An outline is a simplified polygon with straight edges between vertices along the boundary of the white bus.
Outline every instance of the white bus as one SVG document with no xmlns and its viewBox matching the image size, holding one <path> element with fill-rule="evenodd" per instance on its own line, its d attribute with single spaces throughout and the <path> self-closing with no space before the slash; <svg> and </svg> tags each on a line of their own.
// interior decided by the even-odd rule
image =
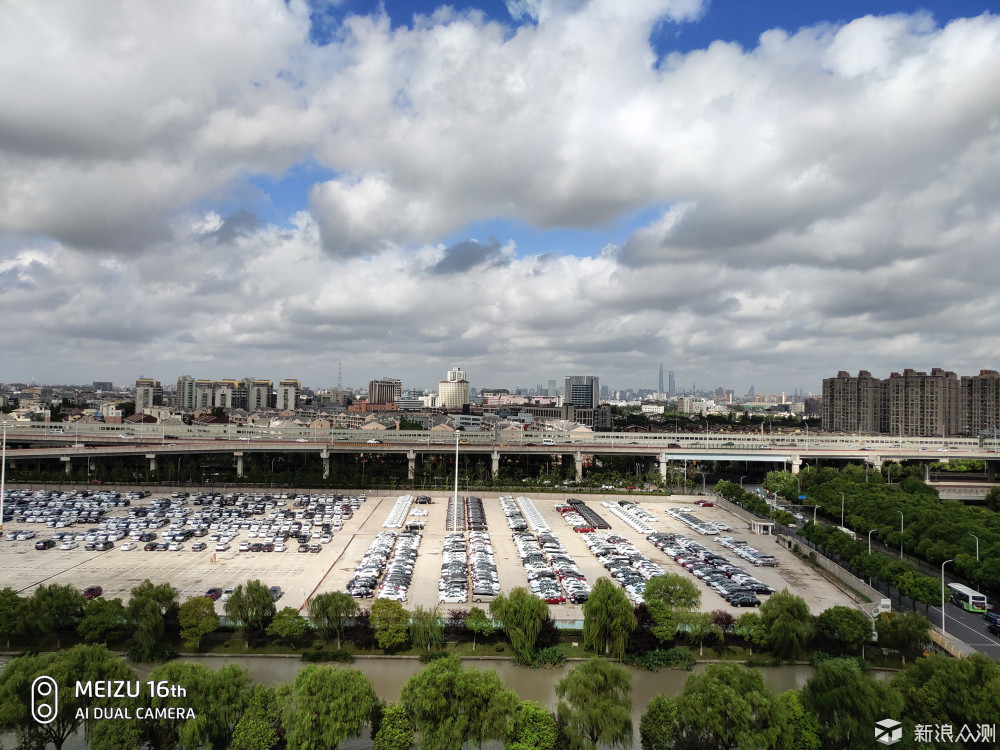
<svg viewBox="0 0 1000 750">
<path fill-rule="evenodd" d="M 946 584 L 950 594 L 950 599 L 952 603 L 968 611 L 981 613 L 985 613 L 989 608 L 986 596 L 962 584 L 956 583 Z"/>
</svg>

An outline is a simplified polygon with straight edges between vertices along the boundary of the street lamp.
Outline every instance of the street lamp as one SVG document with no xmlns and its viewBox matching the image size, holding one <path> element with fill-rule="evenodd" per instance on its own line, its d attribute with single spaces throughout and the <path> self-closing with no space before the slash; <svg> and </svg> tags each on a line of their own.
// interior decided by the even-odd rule
<svg viewBox="0 0 1000 750">
<path fill-rule="evenodd" d="M 871 555 L 871 534 L 878 529 L 873 529 L 869 531 L 868 536 L 868 554 Z"/>
<path fill-rule="evenodd" d="M 904 522 L 904 516 L 902 511 L 895 511 L 900 514 L 901 518 L 900 527 L 901 536 L 900 545 L 900 559 L 904 558 L 903 557 L 903 544 Z"/>
<path fill-rule="evenodd" d="M 743 480 L 746 476 L 747 475 L 742 475 L 740 478 L 739 483 L 740 481 L 740 485 L 741 491 L 743 488 Z"/>
<path fill-rule="evenodd" d="M 979 540 L 978 536 L 972 533 L 968 534 L 976 539 L 976 555 L 977 563 L 979 560 Z"/>
<path fill-rule="evenodd" d="M 458 478 L 459 456 L 459 444 L 460 432 L 457 428 L 455 431 L 455 458 L 454 493 L 452 515 L 453 519 L 452 532 L 457 534 L 457 515 L 458 493 Z"/>
<path fill-rule="evenodd" d="M 841 518 L 841 527 L 844 527 L 844 516 L 845 498 L 845 494 L 841 491 L 840 494 L 842 499 Z"/>
<path fill-rule="evenodd" d="M 941 608 L 942 630 L 942 634 L 946 635 L 945 610 L 945 591 L 944 568 L 947 563 L 955 561 L 953 559 L 949 559 L 942 562 L 941 569 Z"/>
<path fill-rule="evenodd" d="M 817 513 L 818 505 L 814 505 L 813 525 L 815 526 L 817 521 L 816 515 Z"/>
</svg>

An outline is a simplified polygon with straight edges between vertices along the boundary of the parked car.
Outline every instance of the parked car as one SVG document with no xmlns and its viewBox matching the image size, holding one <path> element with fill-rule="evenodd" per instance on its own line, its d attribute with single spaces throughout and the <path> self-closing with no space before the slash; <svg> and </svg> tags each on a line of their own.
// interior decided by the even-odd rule
<svg viewBox="0 0 1000 750">
<path fill-rule="evenodd" d="M 206 592 L 205 597 L 215 601 L 222 597 L 223 593 L 223 589 L 218 587 L 212 587 Z"/>
<path fill-rule="evenodd" d="M 93 585 L 85 588 L 82 593 L 84 600 L 91 600 L 101 596 L 103 592 L 102 586 Z"/>
<path fill-rule="evenodd" d="M 45 550 L 50 548 L 55 547 L 56 543 L 54 539 L 44 539 L 36 541 L 35 548 L 39 550 Z"/>
<path fill-rule="evenodd" d="M 134 542 L 127 542 L 123 544 L 118 548 L 122 551 L 130 551 L 136 549 L 138 545 Z"/>
</svg>

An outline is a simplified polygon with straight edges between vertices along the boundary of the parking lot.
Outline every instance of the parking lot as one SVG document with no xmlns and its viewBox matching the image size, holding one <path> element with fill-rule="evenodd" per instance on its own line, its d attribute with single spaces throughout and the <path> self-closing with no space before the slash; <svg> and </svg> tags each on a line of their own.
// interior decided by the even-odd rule
<svg viewBox="0 0 1000 750">
<path fill-rule="evenodd" d="M 278 606 L 302 607 L 313 593 L 345 589 L 366 552 L 397 504 L 397 496 L 369 496 L 317 552 L 299 552 L 294 540 L 285 552 L 239 552 L 239 543 L 250 540 L 247 528 L 237 531 L 227 551 L 217 553 L 212 542 L 205 551 L 192 551 L 193 538 L 176 551 L 121 550 L 122 540 L 106 551 L 46 549 L 36 551 L 34 542 L 52 536 L 57 530 L 38 524 L 5 523 L 7 533 L 31 529 L 37 533 L 32 540 L 0 542 L 0 586 L 11 586 L 25 596 L 42 583 L 67 583 L 82 589 L 89 585 L 102 585 L 105 597 L 127 598 L 131 588 L 145 579 L 174 586 L 182 599 L 203 594 L 211 587 L 230 588 L 251 579 L 259 579 L 267 586 L 280 586 L 284 593 Z M 778 591 L 786 587 L 806 600 L 814 614 L 836 604 L 851 605 L 849 597 L 770 537 L 753 535 L 739 519 L 717 507 L 695 507 L 691 495 L 657 499 L 636 498 L 638 506 L 648 512 L 646 526 L 661 534 L 683 534 L 746 569 L 762 583 Z M 549 526 L 547 550 L 557 555 L 561 569 L 571 562 L 589 586 L 610 573 L 587 545 L 613 535 L 663 571 L 690 576 L 702 592 L 702 610 L 727 609 L 738 615 L 742 610 L 728 605 L 722 598 L 651 543 L 636 524 L 602 507 L 601 500 L 619 501 L 621 496 L 586 496 L 586 509 L 597 513 L 611 528 L 576 533 L 568 520 L 576 517 L 556 509 L 570 498 L 566 495 L 534 496 L 528 531 L 533 532 L 533 521 Z M 409 507 L 423 512 L 406 518 L 423 523 L 424 528 L 410 532 L 419 541 L 403 606 L 437 607 L 446 537 L 453 530 L 447 526 L 449 497 L 432 494 L 430 504 Z M 482 494 L 482 505 L 500 586 L 504 591 L 529 584 L 529 571 L 523 563 L 498 495 Z M 665 512 L 689 506 L 700 520 L 728 525 L 732 530 L 724 533 L 736 542 L 744 542 L 775 558 L 776 567 L 755 567 L 715 542 L 716 536 L 699 536 L 689 525 Z M 567 602 L 549 604 L 553 618 L 568 621 L 582 620 L 582 605 Z M 162 493 L 132 503 L 130 508 L 110 508 L 105 517 L 126 518 L 129 510 L 147 505 Z M 444 603 L 443 608 L 474 606 L 477 597 L 483 607 L 490 598 L 470 596 L 468 603 Z M 277 511 L 284 507 L 293 512 L 294 498 L 274 499 Z M 216 601 L 217 610 L 222 613 L 222 601 Z M 579 592 L 577 586 L 564 592 Z"/>
</svg>

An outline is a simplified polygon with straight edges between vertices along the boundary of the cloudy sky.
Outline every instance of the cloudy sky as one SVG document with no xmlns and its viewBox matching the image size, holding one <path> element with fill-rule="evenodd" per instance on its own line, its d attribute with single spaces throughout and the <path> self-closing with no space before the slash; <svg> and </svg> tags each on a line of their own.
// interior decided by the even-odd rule
<svg viewBox="0 0 1000 750">
<path fill-rule="evenodd" d="M 494 0 L 438 6 L 434 2 L 261 0 L 79 3 L 42 1 L 5 4 L 0 26 L 0 381 L 129 383 L 142 374 L 173 383 L 177 376 L 299 378 L 315 388 L 335 384 L 340 361 L 347 386 L 381 376 L 402 377 L 405 386 L 432 386 L 454 365 L 462 366 L 476 387 L 530 385 L 571 374 L 596 374 L 611 387 L 655 387 L 660 361 L 686 386 L 816 391 L 837 370 L 949 367 L 964 375 L 1000 365 L 1000 9 L 997 2 L 660 0 Z"/>
</svg>

